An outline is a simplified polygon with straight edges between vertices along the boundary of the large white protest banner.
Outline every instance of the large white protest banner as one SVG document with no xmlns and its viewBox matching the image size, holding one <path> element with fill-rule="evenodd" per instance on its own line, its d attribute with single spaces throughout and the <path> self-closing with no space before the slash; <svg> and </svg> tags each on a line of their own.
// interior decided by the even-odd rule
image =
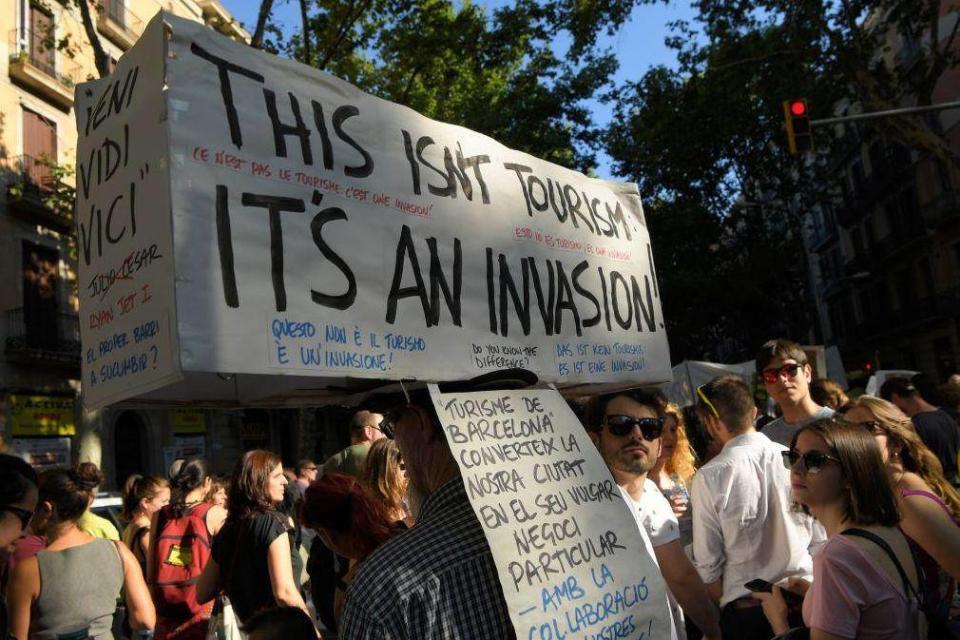
<svg viewBox="0 0 960 640">
<path fill-rule="evenodd" d="M 429 386 L 434 406 L 461 472 L 470 501 L 485 530 L 517 637 L 526 640 L 561 640 L 569 638 L 642 640 L 671 639 L 672 625 L 661 574 L 619 488 L 574 413 L 555 389 L 458 393 L 442 393 L 433 385 Z"/>
<path fill-rule="evenodd" d="M 198 24 L 161 12 L 109 79 L 78 87 L 79 170 L 84 182 L 78 200 L 81 279 L 94 284 L 83 290 L 84 400 L 89 407 L 135 396 L 141 401 L 288 404 L 342 394 L 359 378 L 455 380 L 502 368 L 523 367 L 562 387 L 629 385 L 670 379 L 669 357 L 649 237 L 635 185 L 598 180 L 510 149 L 476 132 L 431 120 L 403 107 L 374 97 L 317 70 L 252 49 Z"/>
</svg>

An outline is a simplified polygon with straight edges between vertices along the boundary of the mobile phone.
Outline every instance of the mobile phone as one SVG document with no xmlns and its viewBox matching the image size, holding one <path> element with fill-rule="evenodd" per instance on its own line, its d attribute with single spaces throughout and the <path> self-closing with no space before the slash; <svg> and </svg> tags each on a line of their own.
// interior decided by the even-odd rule
<svg viewBox="0 0 960 640">
<path fill-rule="evenodd" d="M 773 585 L 768 581 L 761 579 L 754 579 L 744 584 L 745 588 L 752 592 L 764 592 L 771 593 Z"/>
<path fill-rule="evenodd" d="M 773 584 L 768 581 L 761 579 L 754 579 L 744 584 L 745 588 L 752 592 L 761 592 L 772 593 Z M 793 606 L 802 603 L 803 597 L 798 594 L 787 590 L 782 587 L 780 591 L 787 605 Z"/>
</svg>

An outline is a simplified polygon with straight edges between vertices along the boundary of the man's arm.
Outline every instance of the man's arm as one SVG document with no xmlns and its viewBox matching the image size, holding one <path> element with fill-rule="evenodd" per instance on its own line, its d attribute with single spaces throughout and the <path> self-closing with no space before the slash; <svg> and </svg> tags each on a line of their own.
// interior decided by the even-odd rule
<svg viewBox="0 0 960 640">
<path fill-rule="evenodd" d="M 698 573 L 685 554 L 679 541 L 674 541 L 658 546 L 654 550 L 664 578 L 668 587 L 684 611 L 703 632 L 707 640 L 720 639 L 719 612 Z"/>
<path fill-rule="evenodd" d="M 725 557 L 723 534 L 719 516 L 712 502 L 702 470 L 694 477 L 691 487 L 690 496 L 693 530 L 693 563 L 710 596 L 715 602 L 719 602 L 722 596 L 723 572 Z"/>
</svg>

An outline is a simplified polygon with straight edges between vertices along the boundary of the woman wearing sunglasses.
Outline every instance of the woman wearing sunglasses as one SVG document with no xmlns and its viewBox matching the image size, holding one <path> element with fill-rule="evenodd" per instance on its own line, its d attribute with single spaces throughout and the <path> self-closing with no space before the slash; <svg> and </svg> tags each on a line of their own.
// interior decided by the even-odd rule
<svg viewBox="0 0 960 640">
<path fill-rule="evenodd" d="M 26 533 L 37 504 L 37 473 L 25 460 L 12 455 L 0 454 L 0 567 L 7 567 L 7 550 Z M 3 599 L 6 575 L 0 571 L 4 580 L 0 587 L 0 637 L 7 638 L 6 605 Z"/>
<path fill-rule="evenodd" d="M 120 542 L 95 537 L 81 530 L 78 522 L 87 509 L 91 486 L 81 471 L 74 469 L 50 469 L 39 476 L 38 506 L 33 527 L 47 538 L 48 546 L 34 557 L 21 561 L 13 570 L 7 590 L 10 636 L 24 640 L 51 640 L 64 636 L 112 640 L 111 628 L 118 597 L 123 589 L 131 627 L 135 630 L 153 629 L 155 622 L 155 610 L 138 563 L 131 552 Z"/>
<path fill-rule="evenodd" d="M 863 396 L 852 402 L 844 416 L 845 421 L 859 426 L 872 434 L 879 447 L 901 514 L 900 528 L 907 536 L 924 572 L 924 609 L 931 626 L 931 637 L 951 637 L 946 629 L 946 621 L 960 573 L 960 495 L 944 477 L 939 458 L 925 446 L 906 415 L 893 403 L 870 396 Z"/>
<path fill-rule="evenodd" d="M 812 586 L 797 580 L 787 581 L 791 590 L 806 591 L 803 605 L 803 618 L 812 640 L 857 639 L 919 640 L 921 636 L 919 606 L 919 569 L 905 537 L 898 528 L 899 514 L 881 457 L 872 435 L 863 428 L 828 419 L 803 427 L 794 435 L 790 450 L 782 453 L 791 471 L 791 483 L 795 499 L 825 527 L 829 540 L 814 558 Z M 762 600 L 763 609 L 774 631 L 779 634 L 787 631 L 787 608 L 780 587 L 775 586 L 772 593 L 755 593 L 754 597 Z"/>
</svg>

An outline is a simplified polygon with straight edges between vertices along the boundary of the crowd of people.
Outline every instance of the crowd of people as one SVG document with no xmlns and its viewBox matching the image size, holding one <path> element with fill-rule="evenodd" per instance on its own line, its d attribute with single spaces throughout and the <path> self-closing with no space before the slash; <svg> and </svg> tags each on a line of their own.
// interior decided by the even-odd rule
<svg viewBox="0 0 960 640">
<path fill-rule="evenodd" d="M 133 475 L 123 489 L 122 531 L 89 509 L 104 477 L 92 463 L 37 472 L 20 457 L 0 453 L 0 544 L 5 605 L 0 612 L 0 633 L 18 640 L 80 638 L 288 639 L 293 638 L 498 640 L 516 638 L 493 558 L 428 393 L 420 390 L 372 397 L 351 419 L 351 444 L 320 465 L 308 459 L 287 470 L 277 454 L 259 449 L 245 452 L 229 478 L 215 478 L 204 459 L 178 460 L 164 477 Z M 957 473 L 960 433 L 955 418 L 960 381 L 944 386 L 942 398 L 924 379 L 889 379 L 879 395 L 850 398 L 832 381 L 815 379 L 803 349 L 790 341 L 774 340 L 762 345 L 756 361 L 759 378 L 778 410 L 774 419 L 759 416 L 754 391 L 740 376 L 723 375 L 696 389 L 696 404 L 680 409 L 655 389 L 626 390 L 571 403 L 613 477 L 664 580 L 675 636 L 681 638 L 767 640 L 774 637 L 923 639 L 960 638 L 954 605 L 960 570 L 960 497 Z M 446 385 L 448 392 L 517 387 L 533 382 L 527 374 Z"/>
</svg>

